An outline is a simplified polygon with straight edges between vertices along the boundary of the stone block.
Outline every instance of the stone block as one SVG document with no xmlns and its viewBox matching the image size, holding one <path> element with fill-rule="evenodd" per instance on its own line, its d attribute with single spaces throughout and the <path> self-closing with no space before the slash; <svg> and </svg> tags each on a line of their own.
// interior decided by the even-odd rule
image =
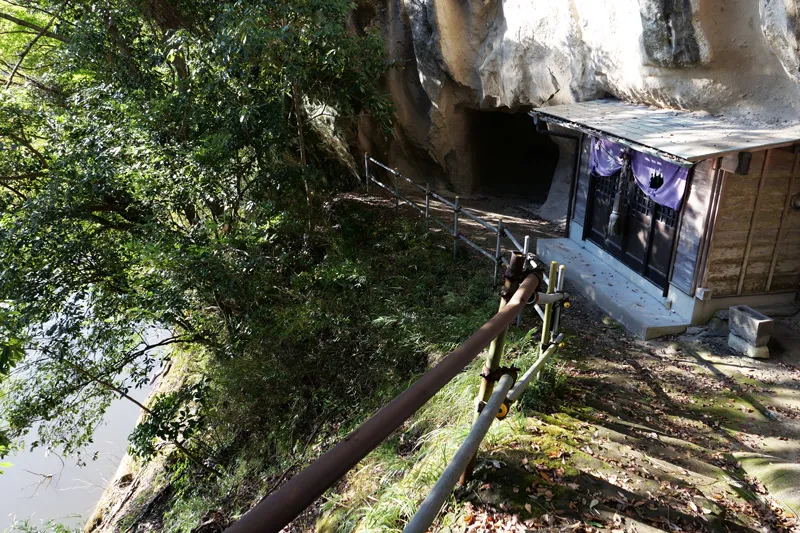
<svg viewBox="0 0 800 533">
<path fill-rule="evenodd" d="M 746 305 L 730 306 L 729 318 L 729 327 L 731 332 L 754 346 L 766 346 L 774 327 L 774 321 L 770 318 Z"/>
<path fill-rule="evenodd" d="M 770 358 L 769 350 L 767 346 L 755 346 L 751 344 L 746 340 L 732 333 L 730 333 L 728 337 L 728 345 L 734 350 L 751 358 L 761 359 Z"/>
</svg>

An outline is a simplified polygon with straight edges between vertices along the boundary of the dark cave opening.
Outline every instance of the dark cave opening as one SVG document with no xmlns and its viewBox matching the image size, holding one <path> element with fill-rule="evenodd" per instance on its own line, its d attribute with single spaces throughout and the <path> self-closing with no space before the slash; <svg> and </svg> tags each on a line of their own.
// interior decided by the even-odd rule
<svg viewBox="0 0 800 533">
<path fill-rule="evenodd" d="M 475 192 L 497 196 L 513 196 L 529 201 L 538 203 L 546 201 L 559 156 L 558 146 L 553 142 L 549 135 L 538 132 L 531 116 L 526 112 L 511 113 L 501 112 L 472 111 L 471 123 L 472 127 L 472 149 L 478 177 Z"/>
</svg>

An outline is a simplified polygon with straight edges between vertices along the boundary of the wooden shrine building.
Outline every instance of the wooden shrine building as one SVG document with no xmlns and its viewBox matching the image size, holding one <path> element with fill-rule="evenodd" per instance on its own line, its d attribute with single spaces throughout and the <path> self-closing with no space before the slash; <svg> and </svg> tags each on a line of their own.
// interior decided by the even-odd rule
<svg viewBox="0 0 800 533">
<path fill-rule="evenodd" d="M 574 265 L 570 277 L 584 293 L 637 335 L 646 338 L 682 331 L 688 325 L 705 323 L 717 310 L 741 303 L 763 308 L 794 303 L 800 289 L 800 126 L 793 124 L 769 126 L 737 124 L 708 115 L 653 108 L 609 99 L 534 109 L 534 120 L 546 123 L 551 130 L 574 135 L 580 149 L 570 196 L 567 239 L 541 239 L 536 249 L 541 257 Z"/>
</svg>

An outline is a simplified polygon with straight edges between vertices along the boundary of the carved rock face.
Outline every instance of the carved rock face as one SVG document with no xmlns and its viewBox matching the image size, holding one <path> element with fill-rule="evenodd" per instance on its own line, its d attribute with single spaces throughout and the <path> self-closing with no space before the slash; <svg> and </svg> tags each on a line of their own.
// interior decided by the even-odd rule
<svg viewBox="0 0 800 533">
<path fill-rule="evenodd" d="M 768 45 L 780 61 L 787 74 L 794 79 L 795 83 L 800 83 L 800 49 L 798 45 L 800 38 L 800 22 L 798 18 L 800 14 L 800 8 L 798 0 L 760 0 L 760 19 L 763 32 Z"/>
<path fill-rule="evenodd" d="M 677 67 L 697 65 L 701 60 L 700 49 L 693 24 L 693 10 L 690 0 L 640 0 L 640 11 L 642 26 L 642 42 L 646 59 L 654 66 L 669 67 Z"/>
<path fill-rule="evenodd" d="M 386 157 L 396 166 L 413 174 L 447 179 L 454 189 L 468 193 L 483 179 L 471 154 L 483 148 L 474 141 L 475 115 L 472 111 L 526 111 L 532 107 L 587 100 L 609 95 L 654 106 L 706 111 L 748 121 L 800 121 L 800 57 L 798 53 L 798 0 L 514 0 L 383 0 L 382 21 L 390 61 L 404 60 L 404 75 L 390 74 L 389 85 L 400 117 Z"/>
</svg>

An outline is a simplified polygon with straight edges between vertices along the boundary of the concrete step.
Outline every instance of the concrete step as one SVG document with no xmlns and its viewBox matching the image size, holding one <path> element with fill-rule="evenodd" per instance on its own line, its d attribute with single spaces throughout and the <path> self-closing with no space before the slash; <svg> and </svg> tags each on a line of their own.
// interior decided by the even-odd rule
<svg viewBox="0 0 800 533">
<path fill-rule="evenodd" d="M 537 240 L 537 255 L 545 261 L 556 261 L 567 266 L 567 283 L 576 291 L 597 305 L 634 335 L 646 340 L 665 335 L 683 332 L 691 322 L 676 313 L 666 309 L 662 302 L 654 298 L 639 287 L 626 279 L 609 265 L 571 239 L 560 238 Z"/>
</svg>

